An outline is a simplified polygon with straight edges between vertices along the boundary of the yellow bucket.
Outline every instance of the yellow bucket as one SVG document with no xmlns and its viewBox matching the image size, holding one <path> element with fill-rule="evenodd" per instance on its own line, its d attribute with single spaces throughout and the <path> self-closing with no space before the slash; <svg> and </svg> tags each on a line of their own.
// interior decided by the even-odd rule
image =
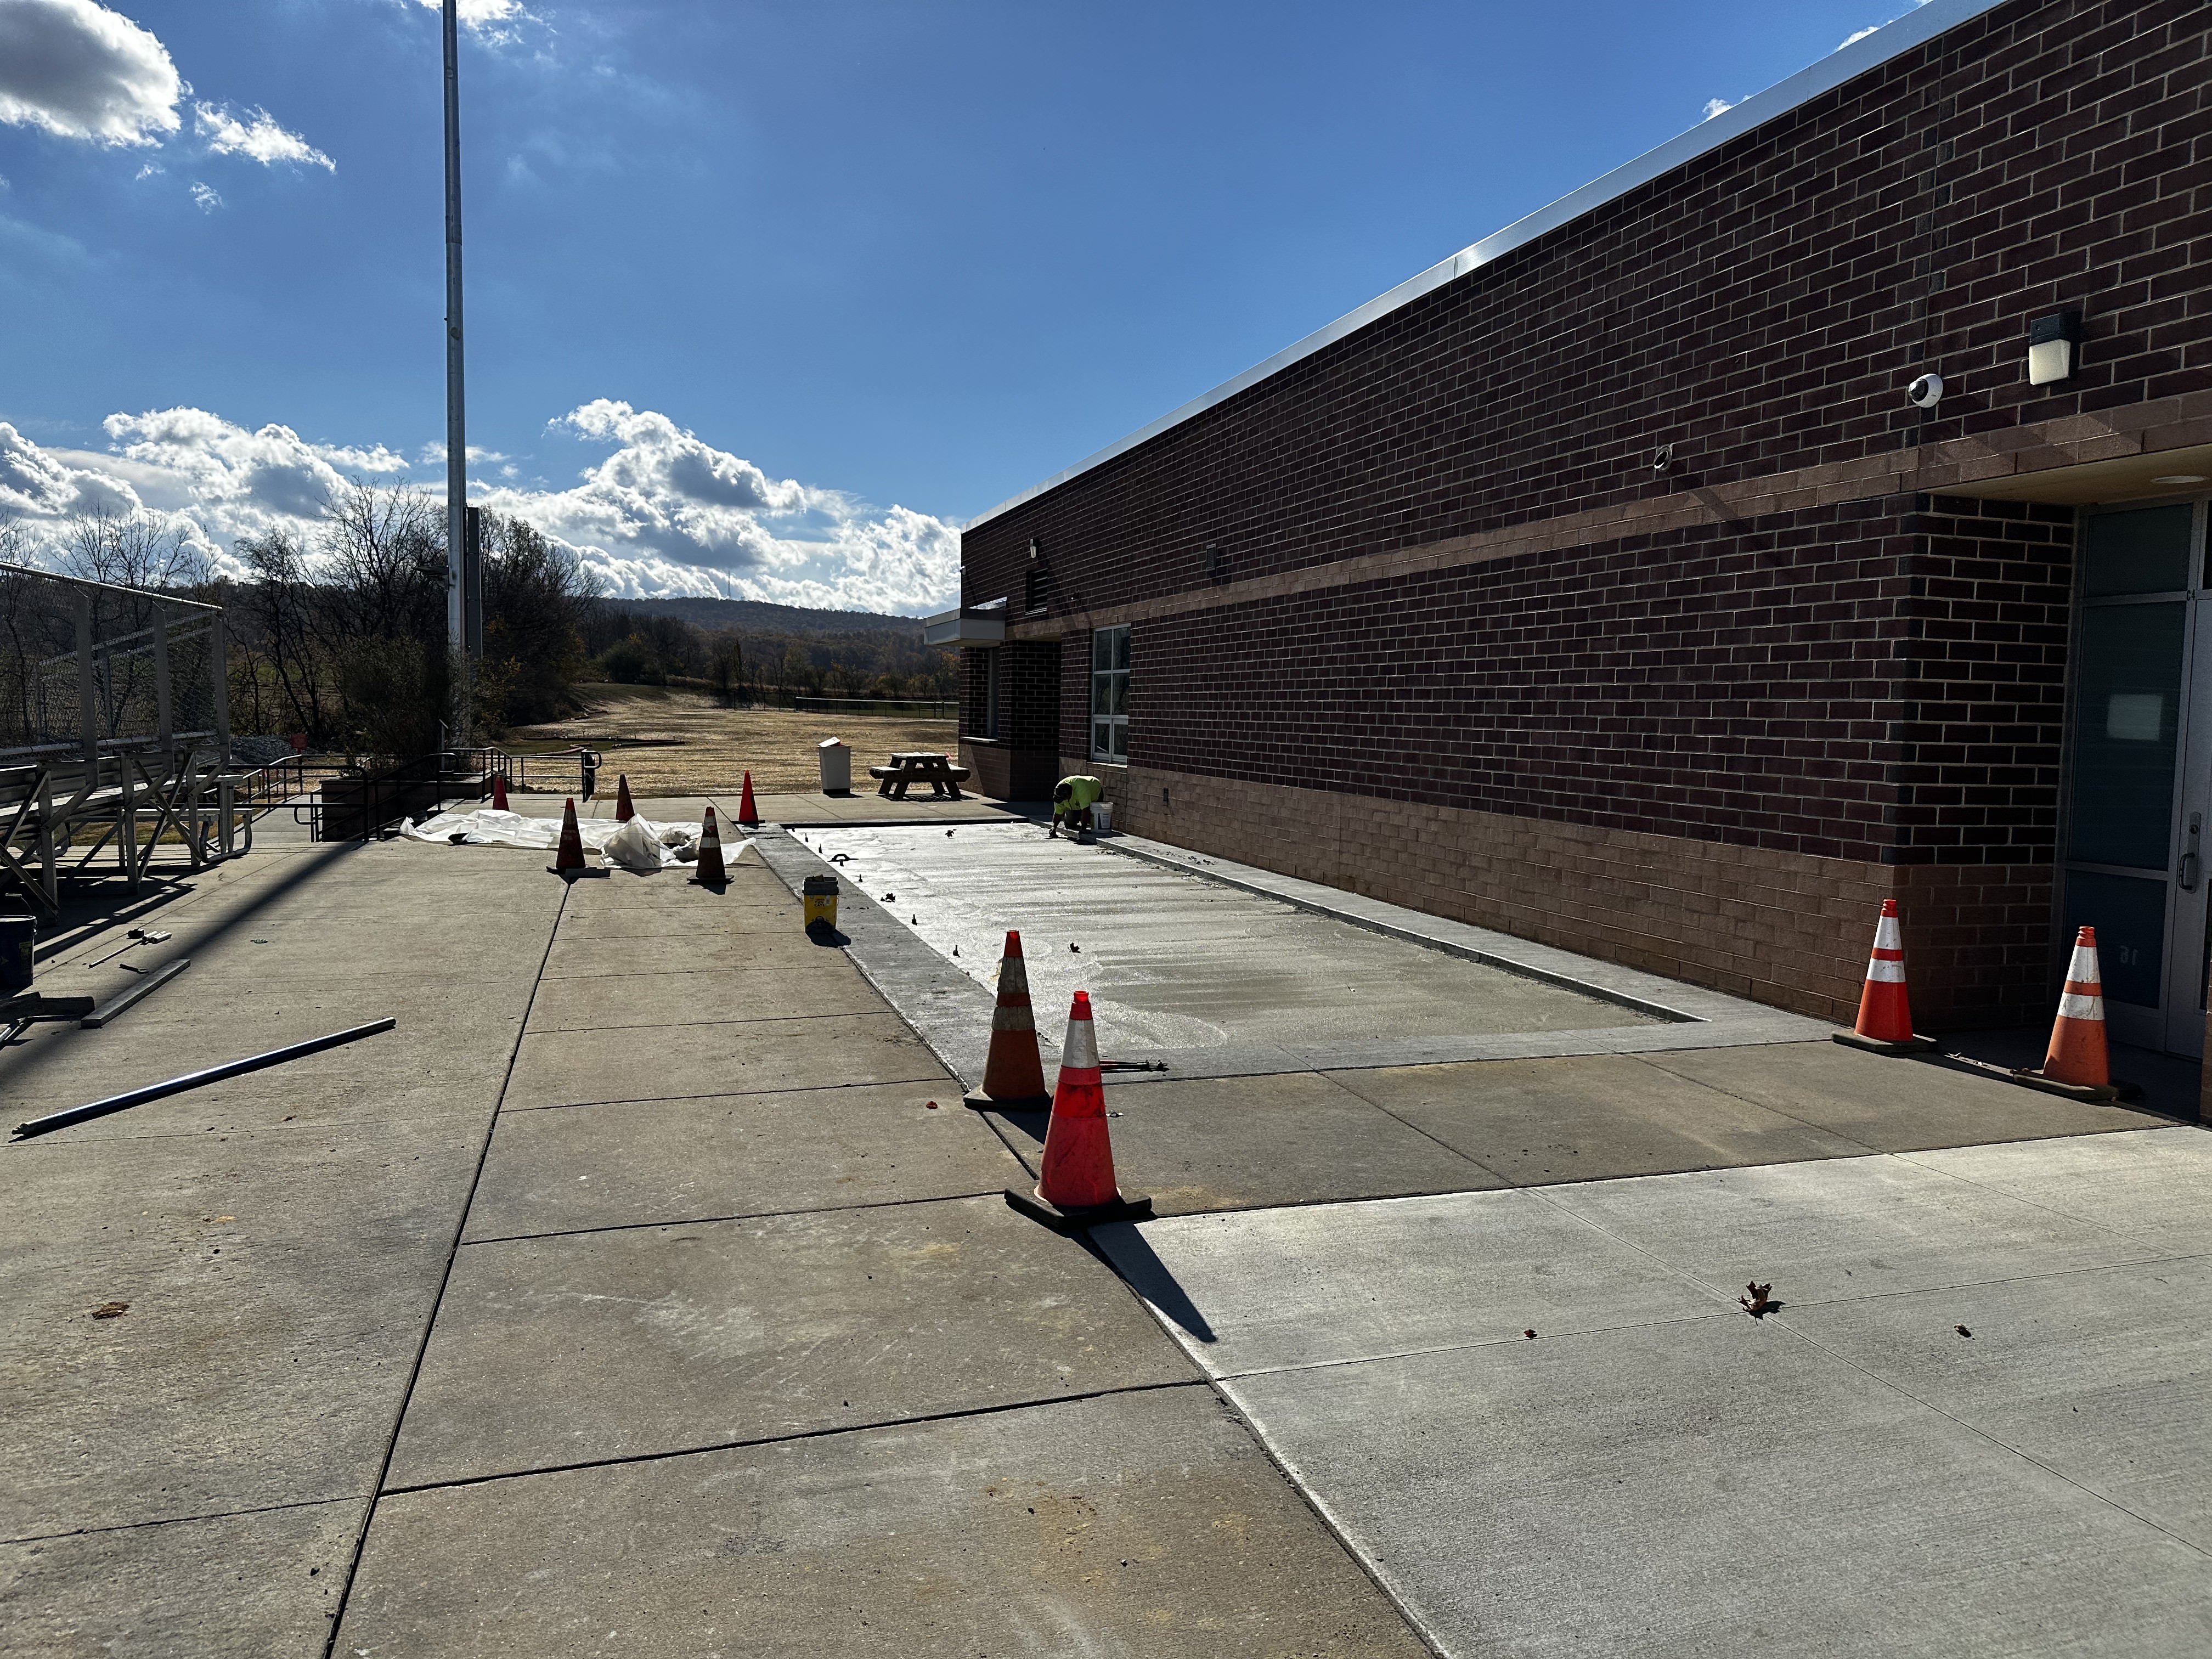
<svg viewBox="0 0 2212 1659">
<path fill-rule="evenodd" d="M 838 883 L 835 876 L 811 876 L 805 878 L 801 892 L 804 925 L 809 931 L 819 926 L 835 931 L 836 926 L 839 891 Z"/>
</svg>

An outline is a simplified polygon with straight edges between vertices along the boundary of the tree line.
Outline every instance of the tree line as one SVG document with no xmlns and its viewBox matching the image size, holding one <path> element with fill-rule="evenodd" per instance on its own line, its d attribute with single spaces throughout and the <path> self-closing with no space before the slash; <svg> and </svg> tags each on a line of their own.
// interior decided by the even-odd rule
<svg viewBox="0 0 2212 1659">
<path fill-rule="evenodd" d="M 155 514 L 88 514 L 65 522 L 43 544 L 49 561 L 65 573 L 124 588 L 172 593 L 222 605 L 228 638 L 227 678 L 233 732 L 296 737 L 314 750 L 381 758 L 413 757 L 445 746 L 458 668 L 447 645 L 447 526 L 442 503 L 408 486 L 349 482 L 335 489 L 312 532 L 275 529 L 240 538 L 234 550 L 243 574 L 216 574 L 182 526 Z M 803 635 L 703 629 L 675 616 L 641 614 L 605 597 L 573 553 L 523 520 L 485 511 L 479 515 L 485 618 L 483 653 L 472 675 L 471 720 L 480 740 L 583 711 L 585 686 L 596 680 L 692 687 L 727 702 L 787 702 L 799 695 L 909 699 L 951 697 L 958 683 L 951 653 L 926 649 L 915 634 Z M 0 562 L 33 563 L 31 537 L 21 523 L 0 523 Z"/>
</svg>

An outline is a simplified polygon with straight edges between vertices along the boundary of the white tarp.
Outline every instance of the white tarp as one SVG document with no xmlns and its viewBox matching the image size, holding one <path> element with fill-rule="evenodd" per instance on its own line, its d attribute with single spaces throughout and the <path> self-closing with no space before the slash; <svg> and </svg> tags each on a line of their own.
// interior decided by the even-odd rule
<svg viewBox="0 0 2212 1659">
<path fill-rule="evenodd" d="M 641 872 L 696 862 L 702 824 L 656 823 L 637 817 L 627 821 L 579 817 L 579 831 L 586 850 L 599 852 L 605 867 L 620 866 Z M 549 850 L 558 848 L 562 820 L 485 809 L 465 812 L 441 812 L 418 824 L 402 824 L 402 835 L 425 843 L 505 846 Z M 722 848 L 726 863 L 734 862 L 754 843 L 749 839 L 733 842 L 725 838 Z"/>
</svg>

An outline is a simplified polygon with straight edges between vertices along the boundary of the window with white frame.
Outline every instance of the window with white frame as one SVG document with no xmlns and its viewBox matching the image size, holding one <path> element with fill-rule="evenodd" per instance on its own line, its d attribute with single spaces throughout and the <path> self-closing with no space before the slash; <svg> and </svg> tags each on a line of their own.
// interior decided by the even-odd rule
<svg viewBox="0 0 2212 1659">
<path fill-rule="evenodd" d="M 1130 659 L 1130 629 L 1127 625 L 1095 630 L 1092 635 L 1091 709 L 1091 759 L 1124 764 L 1127 760 L 1127 706 Z"/>
</svg>

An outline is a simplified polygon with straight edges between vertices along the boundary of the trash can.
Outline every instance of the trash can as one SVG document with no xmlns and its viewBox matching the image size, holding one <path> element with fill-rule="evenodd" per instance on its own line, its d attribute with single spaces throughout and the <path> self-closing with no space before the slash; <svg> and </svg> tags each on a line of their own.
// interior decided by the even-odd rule
<svg viewBox="0 0 2212 1659">
<path fill-rule="evenodd" d="M 0 915 L 0 990 L 16 992 L 29 990 L 33 987 L 36 929 L 35 917 L 28 915 Z"/>
<path fill-rule="evenodd" d="M 837 878 L 833 875 L 805 877 L 802 887 L 803 917 L 805 927 L 811 932 L 818 927 L 834 932 L 836 927 L 839 887 Z"/>
<path fill-rule="evenodd" d="M 851 787 L 851 750 L 841 739 L 831 738 L 822 741 L 817 744 L 821 792 L 826 794 L 849 793 Z"/>
</svg>

